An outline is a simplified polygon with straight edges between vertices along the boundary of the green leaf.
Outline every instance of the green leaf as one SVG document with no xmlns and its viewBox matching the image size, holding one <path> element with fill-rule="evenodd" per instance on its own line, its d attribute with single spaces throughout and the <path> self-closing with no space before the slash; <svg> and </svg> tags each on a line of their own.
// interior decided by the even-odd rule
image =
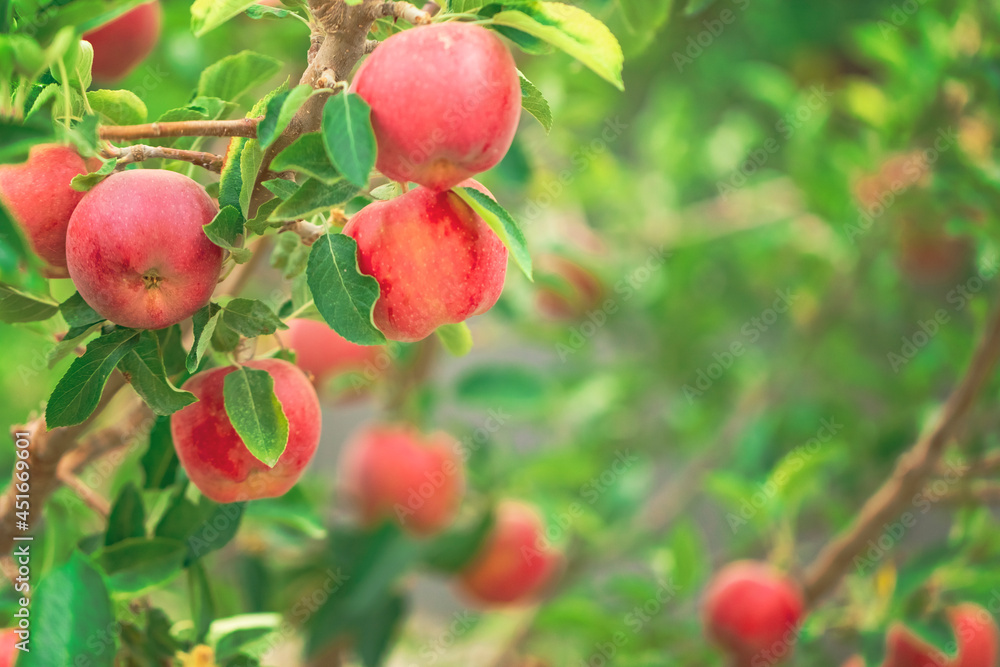
<svg viewBox="0 0 1000 667">
<path fill-rule="evenodd" d="M 279 198 L 273 198 L 266 201 L 258 207 L 255 217 L 245 223 L 245 228 L 252 233 L 260 235 L 264 234 L 269 228 L 280 226 L 281 222 L 270 222 L 269 217 L 281 202 Z M 270 181 L 266 181 L 264 185 L 278 181 L 288 182 L 281 179 L 273 179 Z"/>
<path fill-rule="evenodd" d="M 167 376 L 177 376 L 187 369 L 185 361 L 187 353 L 183 346 L 181 329 L 179 323 L 175 325 L 154 331 L 158 338 L 161 351 L 161 355 L 165 370 Z"/>
<path fill-rule="evenodd" d="M 480 366 L 469 370 L 460 377 L 456 385 L 456 397 L 464 403 L 488 408 L 500 406 L 514 408 L 528 408 L 539 405 L 547 395 L 548 389 L 543 375 L 533 368 L 510 364 Z"/>
<path fill-rule="evenodd" d="M 473 340 L 471 332 L 465 322 L 446 324 L 438 327 L 435 331 L 443 346 L 451 355 L 458 357 L 465 356 L 471 351 L 473 344 Z"/>
<path fill-rule="evenodd" d="M 254 4 L 246 9 L 245 13 L 249 18 L 257 20 L 267 18 L 284 18 L 293 12 L 286 9 L 282 9 L 258 4 Z"/>
<path fill-rule="evenodd" d="M 103 545 L 108 546 L 132 538 L 140 538 L 145 536 L 145 511 L 141 494 L 133 482 L 128 482 L 122 489 L 111 510 L 108 520 L 108 526 Z"/>
<path fill-rule="evenodd" d="M 271 179 L 263 182 L 264 186 L 275 195 L 279 203 L 291 197 L 299 188 L 299 184 L 290 180 L 278 178 L 279 179 Z"/>
<path fill-rule="evenodd" d="M 233 138 L 228 146 L 225 162 L 220 177 L 219 186 L 220 190 L 218 199 L 220 208 L 233 207 L 241 211 L 241 196 L 243 185 L 242 171 L 241 167 L 242 153 L 248 139 L 244 138 Z"/>
<path fill-rule="evenodd" d="M 59 305 L 60 312 L 67 323 L 71 327 L 86 327 L 104 320 L 105 319 L 86 303 L 82 296 L 77 292 Z"/>
<path fill-rule="evenodd" d="M 179 463 L 173 443 L 170 428 L 170 422 L 168 417 L 158 417 L 154 423 L 149 436 L 149 444 L 140 461 L 145 476 L 144 489 L 166 489 L 173 485 L 176 479 L 176 473 Z"/>
<path fill-rule="evenodd" d="M 288 328 L 274 312 L 263 302 L 259 300 L 243 298 L 238 298 L 229 302 L 223 309 L 223 321 L 232 329 L 244 337 L 251 338 L 263 335 L 269 335 L 280 329 Z"/>
<path fill-rule="evenodd" d="M 193 317 L 193 331 L 194 341 L 186 361 L 186 370 L 190 373 L 196 372 L 204 355 L 207 351 L 220 317 L 220 307 L 215 304 L 208 304 L 196 312 Z"/>
<path fill-rule="evenodd" d="M 60 307 L 49 298 L 30 295 L 6 284 L 0 283 L 0 321 L 7 323 L 30 322 L 48 319 L 57 313 Z"/>
<path fill-rule="evenodd" d="M 214 601 L 206 570 L 202 562 L 198 561 L 192 564 L 188 570 L 188 583 L 189 597 L 191 604 L 191 614 L 195 632 L 195 641 L 199 643 L 204 642 L 216 613 Z"/>
<path fill-rule="evenodd" d="M 108 90 L 101 89 L 88 92 L 87 98 L 92 108 L 108 122 L 113 125 L 129 125 L 145 123 L 148 113 L 145 103 L 134 93 L 128 90 Z"/>
<path fill-rule="evenodd" d="M 372 189 L 369 194 L 372 198 L 378 201 L 387 201 L 395 198 L 403 194 L 403 193 L 399 184 L 395 182 L 390 182 Z"/>
<path fill-rule="evenodd" d="M 197 90 L 199 96 L 214 97 L 229 101 L 236 100 L 256 86 L 265 82 L 280 71 L 282 64 L 280 60 L 246 50 L 239 53 L 225 57 L 207 68 L 201 73 Z M 224 5 L 227 3 L 214 0 L 207 0 L 206 4 L 214 4 Z M 249 6 L 252 2 L 242 1 L 243 7 Z M 242 12 L 242 8 L 236 12 Z"/>
<path fill-rule="evenodd" d="M 4 205 L 0 201 L 0 255 L 5 260 L 3 268 L 8 271 L 14 272 L 20 263 L 24 263 L 32 266 L 38 263 L 38 258 L 30 249 L 29 245 L 20 227 L 15 221 Z M 3 312 L 3 299 L 2 292 L 0 292 L 0 312 Z M 0 134 L 6 132 L 2 120 L 0 120 Z M 0 159 L 2 159 L 3 150 L 0 146 Z"/>
<path fill-rule="evenodd" d="M 102 165 L 98 170 L 84 174 L 80 174 L 73 177 L 70 184 L 74 190 L 82 192 L 87 192 L 101 182 L 108 176 L 113 173 L 117 165 L 117 159 L 108 159 L 102 161 Z"/>
<path fill-rule="evenodd" d="M 97 331 L 102 327 L 102 323 L 98 323 L 84 328 L 72 328 L 65 334 L 62 340 L 52 347 L 47 356 L 47 367 L 51 369 L 66 356 L 75 351 L 78 346 L 84 342 L 84 340 Z"/>
<path fill-rule="evenodd" d="M 240 155 L 241 187 L 239 200 L 240 210 L 245 218 L 249 213 L 249 207 L 256 181 L 257 175 L 263 161 L 263 150 L 257 140 L 249 139 L 244 142 L 244 147 Z"/>
<path fill-rule="evenodd" d="M 289 91 L 276 96 L 269 101 L 264 119 L 258 124 L 258 140 L 261 146 L 265 148 L 278 136 L 282 134 L 301 107 L 314 93 L 322 93 L 326 95 L 326 91 L 315 91 L 310 85 L 302 84 Z M 259 9 L 274 9 L 256 5 Z"/>
<path fill-rule="evenodd" d="M 140 332 L 132 329 L 117 329 L 90 342 L 84 354 L 73 361 L 65 375 L 59 380 L 48 401 L 45 414 L 46 423 L 49 428 L 74 425 L 83 422 L 96 408 L 108 378 L 118 362 L 138 344 Z"/>
<path fill-rule="evenodd" d="M 712 5 L 717 0 L 689 0 L 684 10 L 684 14 L 687 16 L 691 16 L 696 15 L 702 12 Z"/>
<path fill-rule="evenodd" d="M 552 124 L 552 118 L 550 109 L 547 101 L 542 94 L 540 90 L 536 87 L 525 77 L 519 73 L 522 97 L 522 107 L 540 122 L 546 132 L 550 131 Z"/>
<path fill-rule="evenodd" d="M 147 330 L 140 333 L 137 344 L 118 362 L 118 367 L 132 387 L 147 404 L 155 414 L 162 416 L 170 415 L 197 401 L 192 393 L 175 388 L 169 381 L 163 364 L 159 338 L 155 332 Z"/>
<path fill-rule="evenodd" d="M 225 409 L 234 428 L 252 455 L 269 467 L 273 467 L 284 451 L 288 441 L 289 425 L 281 404 L 274 392 L 274 381 L 272 376 L 264 370 L 241 367 L 225 376 L 223 392 Z"/>
<path fill-rule="evenodd" d="M 322 119 L 322 133 L 327 153 L 333 163 L 346 179 L 360 188 L 367 185 L 370 173 L 375 164 L 376 150 L 375 136 L 371 123 L 371 108 L 359 95 L 352 93 L 343 93 L 328 100 L 324 108 Z"/>
<path fill-rule="evenodd" d="M 282 619 L 279 614 L 271 613 L 240 614 L 242 615 L 217 620 L 212 625 L 209 637 L 216 647 L 215 658 L 221 662 L 236 658 L 239 653 L 257 654 L 270 647 L 270 643 L 262 641 L 280 629 Z"/>
<path fill-rule="evenodd" d="M 386 342 L 385 336 L 375 327 L 372 317 L 374 306 L 379 296 L 379 286 L 376 279 L 361 273 L 358 267 L 356 240 L 340 233 L 324 235 L 312 245 L 307 268 L 307 280 L 317 309 L 326 322 L 341 336 L 354 343 L 365 345 L 375 345 Z"/>
<path fill-rule="evenodd" d="M 452 190 L 457 194 L 491 227 L 508 249 L 515 262 L 529 280 L 533 280 L 532 275 L 532 263 L 525 239 L 519 226 L 506 210 L 487 194 L 470 187 L 459 187 Z"/>
<path fill-rule="evenodd" d="M 155 535 L 180 541 L 186 544 L 188 550 L 185 562 L 186 566 L 214 550 L 221 549 L 235 536 L 241 523 L 246 503 L 218 504 L 201 495 L 196 504 L 185 497 L 187 484 L 177 488 L 167 509 L 156 526 Z"/>
<path fill-rule="evenodd" d="M 309 217 L 318 213 L 325 213 L 331 208 L 350 200 L 358 190 L 356 186 L 345 180 L 339 180 L 330 186 L 316 179 L 309 179 L 302 184 L 291 197 L 280 204 L 271 215 L 271 220 L 278 221 L 285 221 L 296 220 Z"/>
<path fill-rule="evenodd" d="M 203 227 L 204 233 L 214 244 L 230 252 L 234 260 L 238 263 L 243 263 L 249 260 L 252 255 L 252 250 L 234 245 L 244 233 L 244 216 L 236 207 L 230 204 L 223 207 L 211 222 Z"/>
<path fill-rule="evenodd" d="M 454 574 L 460 571 L 476 556 L 495 525 L 495 516 L 493 512 L 485 512 L 481 518 L 471 525 L 449 531 L 435 537 L 427 545 L 422 555 L 423 563 L 432 569 L 448 574 Z"/>
<path fill-rule="evenodd" d="M 629 27 L 635 32 L 651 35 L 660 29 L 670 15 L 674 4 L 674 0 L 618 0 L 618 4 Z"/>
<path fill-rule="evenodd" d="M 191 6 L 191 27 L 196 37 L 200 37 L 238 15 L 242 13 L 248 8 L 256 4 L 256 0 L 195 0 Z"/>
<path fill-rule="evenodd" d="M 407 599 L 399 593 L 395 593 L 383 598 L 371 611 L 365 620 L 359 623 L 357 636 L 356 649 L 364 667 L 378 667 L 383 664 L 383 660 L 387 654 L 392 639 L 398 632 L 406 615 L 407 607 Z"/>
<path fill-rule="evenodd" d="M 621 76 L 624 58 L 620 45 L 607 27 L 585 11 L 575 6 L 553 2 L 539 2 L 524 8 L 532 15 L 518 10 L 506 10 L 494 15 L 491 20 L 494 24 L 511 27 L 541 39 L 564 51 L 578 60 L 622 91 L 624 87 Z"/>
<path fill-rule="evenodd" d="M 320 133 L 316 132 L 303 135 L 297 139 L 277 156 L 272 163 L 271 169 L 276 172 L 295 171 L 329 184 L 333 184 L 342 178 L 340 173 L 330 160 L 323 137 Z"/>
<path fill-rule="evenodd" d="M 36 639 L 31 644 L 31 651 L 20 653 L 17 659 L 18 667 L 51 667 L 55 665 L 87 664 L 91 667 L 113 667 L 114 651 L 109 650 L 106 641 L 114 639 L 113 630 L 115 622 L 112 605 L 104 579 L 88 558 L 75 551 L 66 563 L 43 577 L 34 594 L 31 606 L 31 629 Z"/>
<path fill-rule="evenodd" d="M 126 539 L 101 549 L 92 556 L 94 560 L 106 574 L 109 588 L 117 594 L 136 596 L 141 595 L 167 584 L 180 573 L 188 548 L 180 541 L 160 537 L 150 538 L 141 537 Z"/>
</svg>

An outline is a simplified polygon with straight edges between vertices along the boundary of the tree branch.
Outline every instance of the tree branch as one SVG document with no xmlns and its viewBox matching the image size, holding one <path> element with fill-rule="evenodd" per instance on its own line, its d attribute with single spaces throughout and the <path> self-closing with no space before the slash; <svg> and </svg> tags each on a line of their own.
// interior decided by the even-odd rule
<svg viewBox="0 0 1000 667">
<path fill-rule="evenodd" d="M 909 451 L 900 458 L 892 475 L 864 505 L 850 527 L 826 546 L 807 569 L 803 581 L 803 590 L 808 606 L 813 606 L 826 594 L 832 590 L 852 565 L 854 557 L 866 548 L 869 540 L 877 539 L 885 523 L 892 521 L 904 510 L 914 495 L 918 493 L 935 470 L 944 448 L 955 436 L 981 390 L 992 374 L 1000 356 L 1000 307 L 989 322 L 987 330 L 977 346 L 965 375 L 946 402 L 934 426 L 915 443 Z"/>
<path fill-rule="evenodd" d="M 102 126 L 98 132 L 101 139 L 113 141 L 130 141 L 143 138 L 195 136 L 243 137 L 257 138 L 257 126 L 262 117 L 231 120 L 179 121 L 126 126 Z"/>
<path fill-rule="evenodd" d="M 125 165 L 150 159 L 164 159 L 179 160 L 195 164 L 215 173 L 221 173 L 224 160 L 223 156 L 205 152 L 204 152 L 138 144 L 123 148 L 109 146 L 101 151 L 104 156 L 110 158 L 118 158 L 118 166 L 121 167 Z"/>
</svg>

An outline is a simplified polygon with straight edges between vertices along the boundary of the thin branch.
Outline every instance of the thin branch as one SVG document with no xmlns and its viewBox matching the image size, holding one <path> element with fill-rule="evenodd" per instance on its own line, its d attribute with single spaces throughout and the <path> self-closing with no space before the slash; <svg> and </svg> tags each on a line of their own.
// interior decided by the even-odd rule
<svg viewBox="0 0 1000 667">
<path fill-rule="evenodd" d="M 946 402 L 934 426 L 916 442 L 908 452 L 901 457 L 892 475 L 864 505 L 849 528 L 825 547 L 806 570 L 803 580 L 803 588 L 807 604 L 812 607 L 826 594 L 831 591 L 850 568 L 856 555 L 866 549 L 869 540 L 877 539 L 884 525 L 897 517 L 934 472 L 945 446 L 953 440 L 981 390 L 993 373 L 1000 355 L 1000 307 L 989 322 L 988 328 L 976 349 L 965 375 Z"/>
<path fill-rule="evenodd" d="M 151 159 L 164 159 L 179 160 L 191 163 L 216 173 L 221 173 L 224 160 L 223 156 L 205 152 L 137 144 L 123 148 L 110 146 L 101 151 L 104 156 L 110 158 L 118 158 L 118 167 Z"/>
<path fill-rule="evenodd" d="M 424 25 L 430 23 L 432 19 L 432 15 L 428 12 L 408 2 L 384 2 L 377 5 L 377 10 L 376 18 L 386 18 L 390 17 L 398 19 L 402 19 L 414 25 Z"/>
<path fill-rule="evenodd" d="M 292 232 L 300 236 L 303 244 L 310 247 L 316 241 L 326 232 L 326 228 L 322 226 L 314 224 L 304 220 L 296 220 L 285 223 L 279 230 L 278 233 L 288 232 Z"/>
<path fill-rule="evenodd" d="M 102 126 L 99 133 L 100 139 L 114 141 L 131 141 L 144 138 L 160 137 L 207 136 L 257 138 L 257 126 L 263 117 L 231 120 L 179 121 L 126 126 Z"/>
<path fill-rule="evenodd" d="M 75 474 L 60 471 L 57 475 L 58 480 L 64 485 L 71 490 L 88 506 L 101 516 L 106 518 L 110 515 L 111 509 L 109 501 L 98 493 Z"/>
</svg>

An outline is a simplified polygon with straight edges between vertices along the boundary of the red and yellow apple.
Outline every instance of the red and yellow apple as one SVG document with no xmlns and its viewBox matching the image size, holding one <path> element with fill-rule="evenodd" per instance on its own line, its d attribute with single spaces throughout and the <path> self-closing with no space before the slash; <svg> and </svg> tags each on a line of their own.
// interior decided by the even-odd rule
<svg viewBox="0 0 1000 667">
<path fill-rule="evenodd" d="M 122 79 L 150 54 L 157 44 L 160 35 L 162 20 L 162 8 L 157 0 L 140 5 L 109 22 L 83 35 L 83 39 L 91 43 L 94 53 L 92 72 L 93 78 L 99 82 L 110 83 Z"/>
<path fill-rule="evenodd" d="M 507 250 L 494 231 L 454 192 L 433 192 L 425 187 L 418 187 L 397 198 L 371 204 L 353 216 L 342 232 L 358 241 L 358 265 L 362 273 L 375 277 L 381 289 L 374 310 L 374 324 L 391 340 L 410 342 L 423 339 L 443 324 L 461 322 L 471 316 L 486 312 L 495 304 L 502 290 L 506 272 Z M 462 183 L 486 192 L 476 181 Z"/>
<path fill-rule="evenodd" d="M 411 181 L 438 191 L 446 190 L 495 165 L 504 157 L 512 142 L 520 116 L 521 90 L 515 63 L 508 49 L 496 34 L 482 27 L 460 22 L 447 22 L 405 30 L 390 37 L 380 44 L 359 69 L 351 88 L 370 104 L 372 122 L 377 142 L 377 169 L 391 179 L 400 182 Z"/>
<path fill-rule="evenodd" d="M 225 377 L 237 368 L 230 366 L 211 369 L 193 375 L 182 387 L 196 396 L 198 401 L 173 414 L 170 421 L 173 440 L 178 457 L 188 476 L 204 495 L 217 502 L 228 503 L 283 495 L 296 483 L 315 453 L 321 433 L 321 410 L 315 389 L 300 369 L 288 362 L 277 359 L 261 359 L 244 363 L 246 367 L 267 371 L 273 378 L 275 394 L 288 421 L 289 432 L 286 448 L 274 466 L 270 468 L 251 454 L 233 426 L 226 411 L 223 391 Z"/>
<path fill-rule="evenodd" d="M 289 330 L 281 335 L 287 346 L 296 353 L 296 365 L 314 377 L 317 385 L 332 377 L 346 372 L 362 370 L 367 366 L 373 366 L 379 354 L 383 352 L 383 347 L 358 345 L 345 339 L 325 323 L 305 318 L 298 318 L 286 321 Z"/>
<path fill-rule="evenodd" d="M 208 239 L 202 228 L 214 218 L 218 209 L 202 186 L 184 175 L 165 170 L 135 169 L 113 174 L 89 191 L 73 212 L 67 232 L 67 262 L 70 275 L 84 300 L 101 315 L 118 325 L 142 329 L 159 329 L 182 321 L 207 304 L 219 279 L 224 252 Z"/>
<path fill-rule="evenodd" d="M 466 597 L 483 606 L 494 606 L 529 602 L 553 580 L 562 563 L 562 556 L 546 542 L 544 524 L 537 511 L 529 505 L 509 500 L 498 503 L 494 527 L 477 554 L 459 576 L 459 587 Z"/>
</svg>

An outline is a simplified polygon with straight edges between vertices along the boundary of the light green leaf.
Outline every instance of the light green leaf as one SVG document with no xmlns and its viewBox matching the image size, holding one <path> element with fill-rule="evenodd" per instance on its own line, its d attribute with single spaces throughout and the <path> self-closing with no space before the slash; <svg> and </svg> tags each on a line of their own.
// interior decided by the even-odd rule
<svg viewBox="0 0 1000 667">
<path fill-rule="evenodd" d="M 252 255 L 252 251 L 246 248 L 242 248 L 235 245 L 244 232 L 244 218 L 240 211 L 231 205 L 225 205 L 211 222 L 203 227 L 204 233 L 214 244 L 230 252 L 236 263 L 243 263 L 249 260 Z"/>
<path fill-rule="evenodd" d="M 126 125 L 145 123 L 148 113 L 146 105 L 136 94 L 128 90 L 108 90 L 100 89 L 89 92 L 87 96 L 92 108 L 108 122 L 113 125 Z"/>
<path fill-rule="evenodd" d="M 379 286 L 377 280 L 360 272 L 357 260 L 357 244 L 353 238 L 338 233 L 324 235 L 314 243 L 310 252 L 306 275 L 317 308 L 324 320 L 338 333 L 349 341 L 364 345 L 375 345 L 386 342 L 385 336 L 374 325 L 372 315 L 375 303 L 379 296 Z"/>
<path fill-rule="evenodd" d="M 196 37 L 200 37 L 243 12 L 248 8 L 256 4 L 256 0 L 195 0 L 191 7 L 191 27 Z"/>
<path fill-rule="evenodd" d="M 452 190 L 457 194 L 491 227 L 508 249 L 515 262 L 528 278 L 532 281 L 532 262 L 523 233 L 516 222 L 505 209 L 489 196 L 474 188 L 468 187 L 459 187 Z"/>
<path fill-rule="evenodd" d="M 359 95 L 352 93 L 343 93 L 328 100 L 324 108 L 322 120 L 322 133 L 327 153 L 331 161 L 347 180 L 360 188 L 367 185 L 370 173 L 375 164 L 376 150 L 375 136 L 371 123 L 371 108 Z"/>
<path fill-rule="evenodd" d="M 438 327 L 435 331 L 443 346 L 448 352 L 454 356 L 459 357 L 467 355 L 471 351 L 473 344 L 473 340 L 471 332 L 465 322 L 446 324 Z"/>
<path fill-rule="evenodd" d="M 264 370 L 241 367 L 225 375 L 223 390 L 225 409 L 234 428 L 252 455 L 269 467 L 274 467 L 287 446 L 289 425 L 280 402 L 274 393 L 274 381 L 272 376 Z"/>
<path fill-rule="evenodd" d="M 117 159 L 108 159 L 102 161 L 102 166 L 96 171 L 74 176 L 70 184 L 73 189 L 82 192 L 87 192 L 101 182 L 115 170 L 117 163 Z"/>
<path fill-rule="evenodd" d="M 47 297 L 30 295 L 6 284 L 0 283 L 0 320 L 6 323 L 29 322 L 47 319 L 55 314 L 59 308 L 58 304 Z"/>
<path fill-rule="evenodd" d="M 552 118 L 550 109 L 547 101 L 542 94 L 540 90 L 536 87 L 525 77 L 519 73 L 522 96 L 522 107 L 538 120 L 546 131 L 549 132 L 552 124 Z"/>
<path fill-rule="evenodd" d="M 315 91 L 310 85 L 302 84 L 289 91 L 271 99 L 268 104 L 264 119 L 258 126 L 258 139 L 262 147 L 268 147 L 275 137 L 280 136 L 304 103 L 315 93 L 320 94 L 327 94 L 327 91 Z"/>
<path fill-rule="evenodd" d="M 332 163 L 326 151 L 325 143 L 321 134 L 317 132 L 303 135 L 282 151 L 273 161 L 271 167 L 273 171 L 280 172 L 293 170 L 331 185 L 342 178 L 341 174 Z"/>
<path fill-rule="evenodd" d="M 280 329 L 288 328 L 272 310 L 263 302 L 259 300 L 243 298 L 238 298 L 229 302 L 223 309 L 223 321 L 232 329 L 241 335 L 248 338 L 271 334 Z"/>
<path fill-rule="evenodd" d="M 326 184 L 316 179 L 308 179 L 290 197 L 275 209 L 270 218 L 273 221 L 285 221 L 306 218 L 318 213 L 326 213 L 331 208 L 349 201 L 356 193 L 359 188 L 345 180 L 340 180 L 331 185 Z"/>
<path fill-rule="evenodd" d="M 279 72 L 283 62 L 274 58 L 245 50 L 239 53 L 225 57 L 207 68 L 201 74 L 197 91 L 198 96 L 219 98 L 228 101 L 236 100 L 251 89 L 265 82 Z M 226 4 L 211 0 L 207 1 L 212 4 Z M 245 2 L 243 6 L 248 6 L 253 2 Z"/>
</svg>

